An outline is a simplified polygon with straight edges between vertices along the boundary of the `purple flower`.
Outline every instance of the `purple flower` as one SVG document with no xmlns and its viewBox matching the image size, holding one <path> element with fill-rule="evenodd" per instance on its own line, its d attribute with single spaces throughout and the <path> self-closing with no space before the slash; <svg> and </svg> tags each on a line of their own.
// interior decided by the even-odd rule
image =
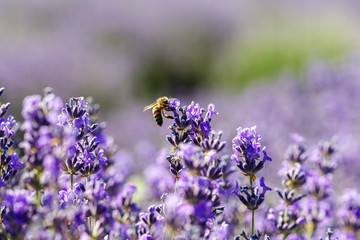
<svg viewBox="0 0 360 240">
<path fill-rule="evenodd" d="M 19 168 L 23 168 L 24 167 L 24 163 L 23 163 L 19 161 L 19 157 L 18 154 L 13 154 L 11 157 L 11 162 L 10 160 L 9 165 L 13 168 L 11 169 L 18 170 Z"/>
<path fill-rule="evenodd" d="M 200 124 L 200 128 L 201 134 L 202 132 L 205 136 L 209 136 L 208 135 L 211 131 L 211 127 L 209 121 L 203 121 L 205 122 L 201 122 Z"/>
<path fill-rule="evenodd" d="M 116 206 L 120 208 L 121 206 L 127 207 L 131 206 L 132 202 L 132 199 L 133 195 L 136 191 L 137 190 L 135 185 L 131 184 L 125 184 L 123 187 L 122 191 L 120 193 L 117 197 Z"/>
<path fill-rule="evenodd" d="M 237 130 L 238 134 L 233 140 L 233 149 L 235 154 L 239 155 L 245 160 L 252 160 L 257 159 L 261 156 L 260 155 L 259 153 L 261 148 L 260 140 L 262 140 L 260 135 L 257 134 L 256 130 L 256 126 L 253 127 L 249 129 L 249 128 L 242 129 L 240 126 Z"/>
<path fill-rule="evenodd" d="M 224 222 L 220 223 L 222 224 L 218 224 L 213 227 L 211 232 L 210 235 L 209 239 L 212 240 L 219 240 L 228 239 L 230 232 L 230 227 L 228 223 Z"/>
<path fill-rule="evenodd" d="M 107 159 L 104 155 L 104 151 L 103 149 L 99 149 L 96 156 L 97 156 L 97 160 L 99 161 L 101 167 L 105 166 L 106 164 L 107 166 Z"/>
<path fill-rule="evenodd" d="M 206 119 L 210 120 L 209 121 L 211 120 L 213 115 L 218 115 L 218 112 L 215 111 L 215 107 L 214 104 L 209 104 L 208 107 L 208 112 L 206 114 Z"/>
<path fill-rule="evenodd" d="M 267 156 L 266 147 L 262 149 L 263 156 L 262 160 L 257 162 L 260 158 L 261 145 L 260 141 L 262 140 L 261 136 L 256 132 L 256 127 L 255 127 L 242 129 L 243 128 L 238 128 L 238 134 L 233 140 L 233 150 L 234 154 L 231 156 L 231 160 L 236 161 L 238 167 L 242 172 L 245 176 L 254 175 L 263 168 L 265 161 L 272 161 L 271 157 Z"/>
<path fill-rule="evenodd" d="M 296 163 L 293 167 L 290 168 L 286 174 L 285 178 L 283 181 L 283 185 L 290 188 L 291 189 L 295 189 L 300 187 L 304 185 L 306 182 L 308 174 L 305 170 L 300 164 Z"/>
<path fill-rule="evenodd" d="M 163 193 L 167 192 L 171 192 L 174 188 L 175 184 L 175 180 L 172 176 L 168 169 L 163 166 L 159 164 L 154 164 L 156 165 L 151 165 L 145 169 L 144 174 L 146 181 L 151 188 L 147 189 L 147 194 L 152 197 L 160 198 Z"/>
<path fill-rule="evenodd" d="M 164 209 L 166 215 L 165 216 L 165 222 L 175 229 L 182 229 L 182 227 L 191 222 L 191 221 L 190 217 L 193 216 L 194 212 L 194 208 L 193 204 L 183 203 L 181 198 L 177 195 L 170 195 L 166 197 L 164 204 L 165 204 Z"/>
<path fill-rule="evenodd" d="M 29 216 L 31 209 L 31 195 L 28 191 L 20 189 L 14 190 L 10 189 L 6 191 L 5 198 L 3 204 L 7 209 L 5 213 L 4 220 L 5 225 L 9 227 L 10 228 L 12 224 L 16 224 L 20 227 L 28 221 L 30 214 Z"/>
<path fill-rule="evenodd" d="M 276 229 L 277 234 L 278 233 L 285 234 L 287 237 L 296 228 L 301 224 L 305 222 L 304 218 L 299 216 L 299 215 L 296 211 L 297 206 L 294 206 L 297 204 L 295 204 L 290 207 L 289 208 L 287 212 L 287 217 L 285 220 L 285 214 L 284 210 L 279 210 L 277 218 L 275 213 L 274 210 L 269 211 L 268 217 L 268 221 L 269 220 L 273 222 L 273 228 Z M 297 236 L 300 237 L 302 236 Z"/>
<path fill-rule="evenodd" d="M 94 199 L 98 201 L 105 200 L 108 196 L 108 195 L 106 191 L 106 184 L 102 179 L 98 179 L 96 180 L 92 180 L 87 183 L 85 194 L 86 198 L 92 200 Z"/>
<path fill-rule="evenodd" d="M 180 157 L 183 161 L 185 166 L 186 167 L 191 171 L 193 171 L 199 174 L 200 174 L 200 172 L 204 167 L 207 163 L 204 158 L 203 152 L 196 146 L 190 143 L 186 143 L 188 144 L 181 144 L 180 147 Z"/>
<path fill-rule="evenodd" d="M 302 215 L 305 217 L 306 223 L 304 224 L 317 226 L 320 223 L 322 223 L 322 226 L 330 226 L 331 224 L 331 220 L 333 209 L 331 202 L 325 201 L 320 201 L 314 197 L 310 196 L 301 201 Z"/>
<path fill-rule="evenodd" d="M 78 207 L 86 203 L 87 200 L 85 198 L 85 190 L 84 186 L 80 183 L 76 183 L 74 184 L 74 188 L 72 191 L 70 188 L 65 190 L 60 190 L 58 194 L 59 199 L 59 203 L 61 207 L 66 207 L 68 204 L 78 206 Z"/>
<path fill-rule="evenodd" d="M 268 191 L 273 190 L 267 186 L 266 187 L 264 178 L 261 178 L 260 183 L 260 187 L 262 187 L 262 191 L 261 193 L 258 187 L 239 187 L 238 183 L 236 180 L 236 185 L 234 190 L 233 192 L 246 207 L 250 210 L 255 210 L 263 203 L 265 199 L 265 195 L 266 191 Z"/>
<path fill-rule="evenodd" d="M 360 195 L 357 190 L 353 189 L 345 189 L 340 200 L 342 205 L 341 206 L 337 214 L 340 219 L 341 226 L 342 226 L 346 229 L 353 229 L 351 230 L 356 231 L 360 230 Z"/>
<path fill-rule="evenodd" d="M 22 115 L 25 118 L 23 119 L 27 119 L 34 114 L 37 110 L 38 109 L 41 102 L 41 96 L 39 95 L 32 95 L 24 98 L 23 102 Z"/>
<path fill-rule="evenodd" d="M 260 187 L 264 188 L 263 189 L 263 193 L 265 196 L 266 191 L 270 191 L 273 190 L 269 187 L 265 185 L 265 181 L 264 177 L 261 177 L 260 182 Z"/>
<path fill-rule="evenodd" d="M 212 218 L 215 216 L 213 212 L 212 211 L 213 204 L 209 201 L 204 200 L 200 200 L 200 202 L 194 205 L 194 213 L 196 220 L 197 224 L 200 225 L 205 224 L 207 220 Z"/>
<path fill-rule="evenodd" d="M 55 156 L 48 154 L 50 155 L 46 155 L 43 160 L 43 164 L 45 171 L 46 171 L 52 175 L 50 176 L 57 176 L 59 171 L 60 171 L 60 163 L 59 158 L 58 160 Z"/>
<path fill-rule="evenodd" d="M 0 129 L 5 136 L 5 137 L 9 138 L 16 133 L 12 130 L 12 128 L 15 124 L 16 126 L 16 122 L 12 116 L 9 116 L 7 120 L 4 117 L 0 118 Z"/>
<path fill-rule="evenodd" d="M 303 163 L 307 160 L 306 149 L 303 145 L 299 144 L 294 144 L 289 146 L 285 154 L 285 158 L 288 162 L 293 163 L 298 163 L 302 164 Z"/>
<path fill-rule="evenodd" d="M 333 190 L 332 177 L 333 176 L 321 175 L 313 172 L 309 174 L 305 187 L 308 193 L 320 200 L 323 199 L 327 198 Z"/>
<path fill-rule="evenodd" d="M 167 108 L 169 111 L 173 111 L 175 112 L 179 109 L 180 103 L 181 102 L 177 99 L 175 98 L 171 98 L 168 100 L 168 104 Z"/>
<path fill-rule="evenodd" d="M 199 104 L 192 101 L 190 105 L 187 106 L 187 116 L 189 119 L 194 120 L 202 118 L 201 112 L 200 109 L 201 111 Z"/>
<path fill-rule="evenodd" d="M 42 102 L 44 109 L 46 109 L 47 113 L 47 117 L 48 121 L 52 124 L 56 124 L 58 121 L 58 116 L 61 111 L 61 110 L 63 107 L 63 103 L 62 99 L 54 94 L 52 89 L 48 89 L 48 92 L 46 93 Z"/>
</svg>

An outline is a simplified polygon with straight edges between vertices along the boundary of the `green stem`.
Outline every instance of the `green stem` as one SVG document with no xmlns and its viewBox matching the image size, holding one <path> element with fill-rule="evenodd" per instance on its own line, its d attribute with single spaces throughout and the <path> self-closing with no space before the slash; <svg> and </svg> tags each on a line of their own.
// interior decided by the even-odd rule
<svg viewBox="0 0 360 240">
<path fill-rule="evenodd" d="M 180 130 L 180 136 L 179 137 L 180 141 L 181 141 L 183 134 L 183 130 Z"/>
<path fill-rule="evenodd" d="M 256 210 L 252 209 L 252 228 L 251 231 L 253 236 L 254 234 L 254 229 L 255 225 L 254 221 L 255 219 L 255 214 L 254 216 L 255 212 L 255 211 Z"/>
<path fill-rule="evenodd" d="M 315 226 L 313 222 L 311 222 L 307 224 L 305 228 L 306 228 L 306 235 L 308 239 L 311 239 L 312 236 L 315 228 Z"/>
<path fill-rule="evenodd" d="M 89 216 L 88 218 L 88 222 L 90 233 L 91 231 L 91 224 L 92 226 L 91 220 L 91 216 Z M 91 177 L 87 176 L 86 177 L 86 188 L 88 186 L 90 179 L 89 178 Z M 93 237 L 92 238 L 93 240 Z"/>
<path fill-rule="evenodd" d="M 307 234 L 308 239 L 311 239 L 317 227 L 317 226 L 316 222 L 310 221 L 312 222 L 307 223 L 305 226 L 306 232 L 306 236 Z M 319 199 L 318 201 L 317 199 L 315 209 L 318 209 L 319 208 L 318 203 Z"/>
<path fill-rule="evenodd" d="M 288 204 L 285 205 L 284 218 L 284 223 L 287 223 L 288 221 Z"/>
<path fill-rule="evenodd" d="M 36 205 L 39 206 L 40 206 L 41 194 L 40 190 L 41 192 L 40 176 L 40 174 L 39 169 L 36 169 L 35 177 L 36 179 Z"/>
<path fill-rule="evenodd" d="M 255 209 L 252 209 L 252 221 L 251 234 L 254 235 L 255 221 Z M 252 194 L 254 190 L 253 189 L 253 183 L 252 178 L 253 180 L 253 174 L 250 174 L 249 178 L 251 190 Z"/>
<path fill-rule="evenodd" d="M 89 227 L 90 233 L 91 231 L 91 217 L 88 217 L 88 221 Z"/>
<path fill-rule="evenodd" d="M 70 176 L 71 186 L 71 190 L 73 190 L 73 175 L 71 172 Z"/>
<path fill-rule="evenodd" d="M 3 233 L 3 234 L 6 239 L 6 240 L 10 240 L 10 238 L 7 233 L 6 230 L 5 232 L 2 226 L 2 224 L 0 224 L 0 232 Z"/>
<path fill-rule="evenodd" d="M 40 192 L 37 188 L 36 193 L 36 205 L 39 206 L 40 206 Z"/>
<path fill-rule="evenodd" d="M 288 223 L 288 205 L 286 202 L 285 206 L 284 215 L 284 223 Z M 287 239 L 286 238 L 286 234 L 284 231 L 283 236 L 283 240 Z"/>
</svg>

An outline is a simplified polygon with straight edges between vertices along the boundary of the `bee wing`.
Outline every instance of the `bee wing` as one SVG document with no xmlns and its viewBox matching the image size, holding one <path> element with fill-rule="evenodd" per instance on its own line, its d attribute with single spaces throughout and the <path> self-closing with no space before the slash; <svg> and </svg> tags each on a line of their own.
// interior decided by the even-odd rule
<svg viewBox="0 0 360 240">
<path fill-rule="evenodd" d="M 157 105 L 157 102 L 155 102 L 147 106 L 146 105 L 143 111 L 149 110 L 150 109 Z"/>
</svg>

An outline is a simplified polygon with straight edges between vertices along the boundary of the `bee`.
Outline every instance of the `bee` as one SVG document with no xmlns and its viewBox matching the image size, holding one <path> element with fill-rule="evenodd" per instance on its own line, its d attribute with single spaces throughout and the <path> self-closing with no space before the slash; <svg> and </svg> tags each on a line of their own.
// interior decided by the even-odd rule
<svg viewBox="0 0 360 240">
<path fill-rule="evenodd" d="M 157 99 L 156 102 L 153 103 L 149 105 L 144 108 L 144 111 L 148 110 L 152 108 L 152 110 L 153 116 L 156 122 L 159 126 L 162 126 L 163 122 L 163 117 L 170 119 L 174 119 L 174 117 L 172 116 L 166 115 L 165 112 L 168 106 L 168 101 L 173 98 L 169 98 L 164 96 Z"/>
</svg>

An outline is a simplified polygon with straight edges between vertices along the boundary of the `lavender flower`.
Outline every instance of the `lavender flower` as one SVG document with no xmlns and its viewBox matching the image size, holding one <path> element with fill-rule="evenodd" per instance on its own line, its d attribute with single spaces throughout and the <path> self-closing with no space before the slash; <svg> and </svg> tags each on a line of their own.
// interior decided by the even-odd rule
<svg viewBox="0 0 360 240">
<path fill-rule="evenodd" d="M 325 199 L 330 196 L 331 192 L 333 191 L 332 176 L 324 175 L 318 175 L 320 174 L 313 172 L 315 173 L 310 173 L 310 174 L 307 178 L 307 183 L 305 187 L 307 192 L 315 197 L 320 200 Z"/>
<path fill-rule="evenodd" d="M 304 223 L 304 218 L 299 216 L 296 212 L 296 210 L 297 206 L 292 209 L 284 210 L 283 210 L 278 213 L 278 217 L 276 218 L 274 209 L 270 209 L 269 212 L 268 219 L 272 221 L 277 232 L 278 233 L 283 234 L 287 237 L 297 226 L 303 223 Z"/>
<path fill-rule="evenodd" d="M 327 236 L 326 236 L 325 240 L 332 240 L 332 237 L 333 233 L 331 229 L 332 228 L 328 228 L 327 232 Z M 323 238 L 320 238 L 320 240 L 323 240 Z M 337 238 L 333 239 L 335 240 L 339 239 Z"/>
<path fill-rule="evenodd" d="M 260 187 L 262 188 L 262 192 L 259 191 L 261 190 L 257 187 L 253 188 L 254 187 L 240 187 L 240 189 L 237 182 L 236 185 L 234 192 L 233 192 L 246 207 L 250 210 L 255 210 L 263 203 L 265 199 L 265 195 L 266 191 L 271 191 L 272 189 L 266 186 L 263 176 L 260 180 Z"/>
<path fill-rule="evenodd" d="M 319 148 L 317 155 L 317 159 L 315 160 L 319 168 L 323 174 L 330 174 L 339 166 L 340 162 L 340 158 L 338 154 L 337 153 L 337 138 L 335 137 L 329 142 L 321 142 Z"/>
<path fill-rule="evenodd" d="M 260 141 L 262 140 L 261 136 L 256 132 L 256 127 L 255 127 L 242 129 L 243 128 L 238 128 L 238 135 L 233 140 L 233 149 L 234 153 L 231 157 L 232 160 L 236 161 L 238 167 L 242 172 L 245 176 L 249 176 L 254 177 L 256 173 L 262 169 L 266 161 L 272 161 L 271 157 L 268 156 L 266 152 L 266 146 L 261 151 L 261 145 Z M 259 162 L 260 156 L 260 150 L 263 154 L 263 158 Z"/>
<path fill-rule="evenodd" d="M 260 180 L 260 187 L 262 187 L 262 192 L 260 193 L 259 187 L 254 187 L 253 185 L 256 179 L 256 175 L 255 174 L 263 168 L 265 161 L 272 161 L 265 151 L 266 147 L 262 148 L 263 158 L 259 163 L 255 163 L 260 157 L 261 145 L 260 141 L 261 137 L 256 131 L 256 127 L 242 129 L 241 126 L 238 130 L 238 134 L 233 140 L 233 149 L 234 153 L 231 157 L 232 160 L 236 161 L 238 167 L 245 176 L 249 176 L 250 184 L 249 186 L 241 187 L 239 190 L 238 182 L 236 182 L 236 186 L 233 192 L 239 199 L 252 213 L 251 230 L 251 234 L 250 236 L 258 238 L 260 236 L 255 236 L 255 210 L 263 203 L 265 199 L 265 194 L 267 190 L 273 190 L 265 185 L 265 179 L 262 177 Z"/>
<path fill-rule="evenodd" d="M 345 189 L 341 198 L 340 199 L 342 205 L 338 213 L 338 218 L 339 216 L 341 226 L 346 229 L 347 229 L 352 232 L 356 233 L 360 228 L 360 203 L 359 199 L 360 194 L 354 189 Z"/>
<path fill-rule="evenodd" d="M 265 213 L 268 206 L 266 192 L 272 189 L 265 184 L 265 177 L 259 178 L 258 183 L 255 175 L 264 167 L 264 163 L 271 160 L 261 143 L 262 139 L 255 128 L 238 128 L 238 134 L 233 141 L 233 154 L 231 158 L 224 154 L 225 142 L 221 141 L 222 133 L 211 130 L 212 117 L 217 114 L 211 103 L 206 111 L 193 102 L 188 106 L 180 107 L 180 101 L 172 98 L 167 110 L 174 113 L 174 121 L 170 127 L 171 135 L 167 139 L 173 148 L 159 153 L 151 142 L 143 141 L 137 145 L 137 156 L 133 158 L 125 151 L 114 154 L 114 144 L 104 131 L 105 125 L 98 122 L 99 106 L 82 98 L 74 98 L 62 109 L 62 102 L 50 89 L 46 89 L 44 97 L 35 95 L 25 99 L 23 112 L 25 120 L 22 126 L 24 137 L 20 142 L 14 138 L 16 123 L 12 117 L 0 117 L 1 179 L 6 181 L 0 189 L 0 239 L 162 239 L 228 239 L 241 232 L 235 239 L 260 239 L 281 238 L 291 240 L 319 238 L 327 227 L 333 226 L 335 235 L 342 238 L 355 239 L 360 228 L 357 219 L 359 204 L 357 190 L 346 191 L 338 212 L 333 211 L 336 207 L 332 180 L 335 167 L 341 166 L 326 163 L 338 163 L 339 155 L 335 142 L 321 144 L 313 154 L 308 154 L 299 134 L 285 156 L 283 190 L 276 190 L 282 204 L 271 203 L 274 208 Z M 135 168 L 127 165 L 137 159 L 151 159 L 143 170 L 148 188 L 145 198 L 136 201 L 143 192 L 139 183 L 140 195 L 134 195 L 137 188 L 128 182 L 127 176 L 135 172 Z M 235 176 L 231 159 L 235 161 L 242 174 L 249 177 L 249 184 L 237 180 L 233 193 L 237 198 L 229 198 Z M 340 219 L 335 226 L 334 218 Z M 20 159 L 25 159 L 25 164 L 20 163 Z M 145 206 L 151 200 L 151 206 Z M 326 237 L 331 240 L 331 233 Z M 255 222 L 258 229 L 255 233 Z"/>
<path fill-rule="evenodd" d="M 16 123 L 15 119 L 11 115 L 7 118 L 4 117 L 9 109 L 10 103 L 2 104 L 0 101 L 0 166 L 1 170 L 0 175 L 0 187 L 7 187 L 11 182 L 14 178 L 19 169 L 24 167 L 23 163 L 19 161 L 19 155 L 15 152 L 13 147 L 14 143 L 12 139 L 15 132 L 13 129 L 15 127 Z M 4 93 L 5 89 L 0 87 L 0 97 Z"/>
<path fill-rule="evenodd" d="M 9 239 L 10 237 L 15 239 L 21 237 L 24 233 L 22 230 L 27 223 L 31 220 L 33 212 L 33 205 L 31 201 L 31 196 L 27 190 L 20 189 L 16 190 L 8 189 L 4 197 L 4 202 L 2 202 L 1 219 L 1 224 L 4 224 L 6 230 L 1 232 Z"/>
<path fill-rule="evenodd" d="M 296 164 L 295 166 L 289 169 L 284 180 L 283 184 L 291 189 L 296 189 L 300 187 L 305 184 L 306 180 L 306 172 L 301 167 L 299 164 Z"/>
<path fill-rule="evenodd" d="M 290 205 L 292 205 L 306 196 L 306 194 L 305 194 L 298 196 L 295 197 L 296 191 L 293 189 L 285 189 L 281 191 L 277 189 L 276 191 L 281 199 L 283 200 L 285 204 Z"/>
</svg>

